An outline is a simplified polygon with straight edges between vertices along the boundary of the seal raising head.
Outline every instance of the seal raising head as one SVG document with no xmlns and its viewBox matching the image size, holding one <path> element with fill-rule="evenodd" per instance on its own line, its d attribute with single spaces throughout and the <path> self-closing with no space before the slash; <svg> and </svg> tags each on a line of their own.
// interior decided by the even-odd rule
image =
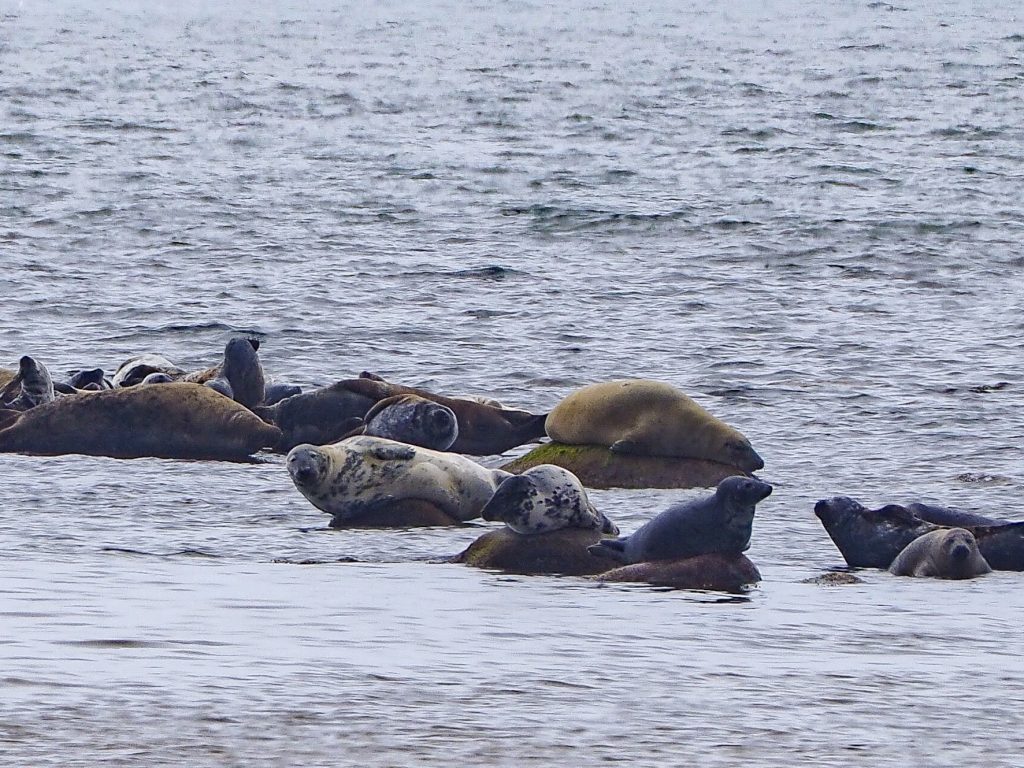
<svg viewBox="0 0 1024 768">
<path fill-rule="evenodd" d="M 739 554 L 749 547 L 756 504 L 772 493 L 772 486 L 755 478 L 732 476 L 721 481 L 712 496 L 671 506 L 629 536 L 614 540 L 604 540 L 589 548 L 591 552 L 628 564 L 657 560 L 681 559 L 709 553 Z"/>
<path fill-rule="evenodd" d="M 594 529 L 606 534 L 615 535 L 619 533 L 617 526 L 591 504 L 581 483 L 571 472 L 555 465 L 538 465 L 521 474 L 510 477 L 503 481 L 481 512 L 481 518 L 490 521 L 502 520 L 510 529 L 521 534 L 537 534 L 567 528 Z"/>
<path fill-rule="evenodd" d="M 989 573 L 993 570 L 979 551 L 974 535 L 969 531 L 962 528 L 948 528 L 930 532 L 917 538 L 905 547 L 888 568 L 893 575 L 904 576 L 931 577 L 950 579 L 966 579 Z"/>
<path fill-rule="evenodd" d="M 20 357 L 18 374 L 0 391 L 0 402 L 3 408 L 18 411 L 24 411 L 54 401 L 55 391 L 51 376 L 46 366 L 29 356 Z"/>
</svg>

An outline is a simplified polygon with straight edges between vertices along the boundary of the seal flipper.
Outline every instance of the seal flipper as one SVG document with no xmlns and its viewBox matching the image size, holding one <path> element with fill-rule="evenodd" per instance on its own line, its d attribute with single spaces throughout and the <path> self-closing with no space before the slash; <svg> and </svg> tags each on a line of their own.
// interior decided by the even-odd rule
<svg viewBox="0 0 1024 768">
<path fill-rule="evenodd" d="M 404 460 L 408 460 L 413 459 L 416 455 L 415 449 L 411 446 L 399 443 L 392 445 L 376 445 L 369 451 L 375 457 L 383 461 Z"/>
<path fill-rule="evenodd" d="M 639 441 L 634 439 L 624 438 L 613 443 L 608 449 L 614 453 L 634 455 L 650 455 L 651 451 Z"/>
<path fill-rule="evenodd" d="M 600 530 L 602 534 L 612 535 L 616 536 L 620 533 L 618 526 L 605 515 L 601 512 L 595 509 L 594 511 L 601 522 L 601 526 Z"/>
<path fill-rule="evenodd" d="M 611 559 L 624 564 L 628 564 L 625 553 L 625 545 L 628 537 L 621 539 L 610 539 L 602 540 L 595 544 L 588 547 L 588 552 L 596 556 Z"/>
</svg>

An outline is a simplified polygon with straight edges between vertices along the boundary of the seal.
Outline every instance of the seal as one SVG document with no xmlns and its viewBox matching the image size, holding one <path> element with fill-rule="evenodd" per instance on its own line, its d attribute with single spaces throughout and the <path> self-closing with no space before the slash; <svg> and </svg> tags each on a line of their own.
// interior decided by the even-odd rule
<svg viewBox="0 0 1024 768">
<path fill-rule="evenodd" d="M 259 339 L 248 337 L 234 337 L 228 341 L 225 347 L 223 359 L 216 377 L 206 381 L 205 385 L 231 398 L 242 405 L 251 409 L 262 404 L 266 393 L 264 372 L 258 354 L 260 344 Z"/>
<path fill-rule="evenodd" d="M 75 390 L 90 391 L 94 391 L 113 388 L 112 382 L 106 378 L 103 368 L 94 368 L 85 370 L 81 369 L 73 370 L 68 373 L 68 377 L 65 383 Z"/>
<path fill-rule="evenodd" d="M 457 418 L 453 410 L 444 405 L 417 395 L 409 394 L 390 397 L 377 402 L 363 417 L 363 424 L 354 433 L 385 438 L 438 451 L 448 450 L 455 442 L 459 433 Z"/>
<path fill-rule="evenodd" d="M 749 547 L 756 504 L 772 493 L 772 486 L 755 478 L 734 476 L 721 481 L 712 496 L 673 505 L 642 526 L 630 536 L 612 540 L 603 540 L 591 548 L 591 552 L 628 564 L 657 560 L 681 559 L 709 553 L 740 554 Z"/>
<path fill-rule="evenodd" d="M 889 567 L 890 573 L 899 576 L 930 577 L 949 579 L 967 579 L 990 573 L 992 569 L 979 551 L 974 535 L 966 529 L 954 527 L 930 532 L 918 537 L 904 548 Z"/>
<path fill-rule="evenodd" d="M 630 379 L 605 382 L 582 387 L 564 398 L 548 415 L 545 425 L 547 435 L 554 441 L 565 444 L 607 446 L 612 452 L 636 455 L 665 456 L 712 460 L 735 467 L 749 473 L 763 468 L 764 462 L 741 433 L 713 416 L 689 397 L 669 384 L 643 379 Z"/>
<path fill-rule="evenodd" d="M 164 373 L 176 381 L 186 375 L 186 371 L 178 367 L 162 356 L 153 354 L 146 354 L 128 360 L 121 364 L 115 372 L 111 380 L 114 388 L 133 386 L 140 383 L 151 373 Z"/>
<path fill-rule="evenodd" d="M 413 394 L 446 406 L 455 413 L 458 426 L 458 437 L 448 450 L 473 455 L 494 455 L 543 436 L 545 415 L 538 415 L 525 411 L 489 406 L 473 401 L 441 396 L 424 390 L 392 384 L 372 374 L 365 373 L 358 378 L 341 380 L 327 387 L 285 399 L 273 406 L 253 409 L 258 415 L 282 429 L 285 436 L 283 446 L 285 450 L 301 443 L 325 444 L 339 440 L 358 427 L 362 419 L 377 402 L 398 395 Z"/>
<path fill-rule="evenodd" d="M 519 475 L 514 475 L 504 480 L 480 512 L 485 521 L 503 521 L 511 530 L 524 535 L 542 534 L 565 528 L 593 529 L 609 535 L 618 535 L 619 528 L 591 504 L 581 483 L 571 472 L 555 465 L 538 465 Z"/>
<path fill-rule="evenodd" d="M 176 382 L 158 386 L 132 387 L 69 395 L 24 412 L 0 411 L 0 451 L 52 455 L 74 453 L 125 458 L 148 456 L 166 458 L 244 460 L 260 449 L 274 446 L 281 438 L 280 430 L 264 422 L 244 407 L 200 385 Z"/>
<path fill-rule="evenodd" d="M 817 501 L 814 511 L 850 567 L 887 569 L 904 548 L 918 537 L 940 529 L 940 525 L 925 520 L 910 510 L 920 505 L 903 506 L 896 504 L 886 505 L 876 510 L 867 509 L 859 502 L 845 495 Z M 967 513 L 990 524 L 974 525 L 966 523 L 955 526 L 969 530 L 975 537 L 980 553 L 994 570 L 1024 571 L 1024 522 L 1004 522 Z"/>
<path fill-rule="evenodd" d="M 22 356 L 19 361 L 19 371 L 0 392 L 0 402 L 3 408 L 18 411 L 24 411 L 54 401 L 56 396 L 53 380 L 46 366 L 29 356 Z"/>
<path fill-rule="evenodd" d="M 485 532 L 451 561 L 475 567 L 526 575 L 552 574 L 578 576 L 599 574 L 609 570 L 609 560 L 595 556 L 588 551 L 588 547 L 601 539 L 601 533 L 595 529 L 564 528 L 537 535 L 522 535 L 505 526 Z"/>
<path fill-rule="evenodd" d="M 264 406 L 272 406 L 284 399 L 302 393 L 302 388 L 298 385 L 283 383 L 267 383 L 265 390 Z"/>
<path fill-rule="evenodd" d="M 176 380 L 169 375 L 162 372 L 156 372 L 146 375 L 139 384 L 148 385 L 172 383 Z"/>
<path fill-rule="evenodd" d="M 297 489 L 315 506 L 333 516 L 333 524 L 342 524 L 362 518 L 364 522 L 379 511 L 399 501 L 414 500 L 429 502 L 457 522 L 475 519 L 508 473 L 489 469 L 463 456 L 416 447 L 383 438 L 365 435 L 347 438 L 334 444 L 319 446 L 304 444 L 292 448 L 286 459 L 286 467 Z"/>
<path fill-rule="evenodd" d="M 535 414 L 522 410 L 496 406 L 470 399 L 444 396 L 422 389 L 391 383 L 374 374 L 363 372 L 359 379 L 348 381 L 350 388 L 372 396 L 377 400 L 402 394 L 414 394 L 441 404 L 451 409 L 456 415 L 459 432 L 457 439 L 448 449 L 453 452 L 474 455 L 496 455 L 523 444 L 543 437 L 546 414 Z"/>
</svg>

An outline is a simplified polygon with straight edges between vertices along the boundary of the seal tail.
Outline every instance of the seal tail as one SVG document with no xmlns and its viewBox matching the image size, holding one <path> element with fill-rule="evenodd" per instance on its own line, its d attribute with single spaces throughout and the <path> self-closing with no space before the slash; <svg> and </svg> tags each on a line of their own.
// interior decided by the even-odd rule
<svg viewBox="0 0 1024 768">
<path fill-rule="evenodd" d="M 606 539 L 588 547 L 588 552 L 595 556 L 614 560 L 624 564 L 628 564 L 625 553 L 625 544 L 627 539 Z"/>
</svg>

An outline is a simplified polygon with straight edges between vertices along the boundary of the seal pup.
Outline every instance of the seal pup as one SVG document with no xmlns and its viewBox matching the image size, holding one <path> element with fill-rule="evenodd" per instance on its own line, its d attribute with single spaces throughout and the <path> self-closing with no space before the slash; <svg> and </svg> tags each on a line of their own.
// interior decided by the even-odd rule
<svg viewBox="0 0 1024 768">
<path fill-rule="evenodd" d="M 25 411 L 46 403 L 53 402 L 56 396 L 53 380 L 46 366 L 29 356 L 22 356 L 19 361 L 19 371 L 0 392 L 0 402 L 3 408 L 18 411 Z"/>
<path fill-rule="evenodd" d="M 561 467 L 548 464 L 534 467 L 519 475 L 514 475 L 504 480 L 481 511 L 481 518 L 487 521 L 501 521 L 517 533 L 527 535 L 541 534 L 565 528 L 593 529 L 609 535 L 618 535 L 619 528 L 591 504 L 582 485 L 576 476 Z"/>
<path fill-rule="evenodd" d="M 363 424 L 352 433 L 381 437 L 434 450 L 445 451 L 453 445 L 459 434 L 457 418 L 454 412 L 446 406 L 419 396 L 410 394 L 393 396 L 377 402 L 363 417 Z"/>
<path fill-rule="evenodd" d="M 974 535 L 964 528 L 949 528 L 929 532 L 915 539 L 902 550 L 889 567 L 890 573 L 899 576 L 930 577 L 949 579 L 966 579 L 990 573 L 992 569 L 980 552 Z"/>
<path fill-rule="evenodd" d="M 141 383 L 150 373 L 163 373 L 175 380 L 182 378 L 187 372 L 183 369 L 178 367 L 162 356 L 153 354 L 145 354 L 128 360 L 121 364 L 115 372 L 111 380 L 113 388 L 128 387 Z"/>
<path fill-rule="evenodd" d="M 69 395 L 24 412 L 0 411 L 0 451 L 52 455 L 74 453 L 125 458 L 147 457 L 244 460 L 260 449 L 275 445 L 280 439 L 280 430 L 264 422 L 246 408 L 200 385 L 176 382 L 158 386 L 132 387 Z"/>
<path fill-rule="evenodd" d="M 772 493 L 772 486 L 755 478 L 740 476 L 732 476 L 721 481 L 712 496 L 674 505 L 665 510 L 627 537 L 611 540 L 603 540 L 589 549 L 592 553 L 605 556 L 624 564 L 631 564 L 655 560 L 682 559 L 710 553 L 739 554 L 749 547 L 756 504 Z"/>
<path fill-rule="evenodd" d="M 713 416 L 689 397 L 669 384 L 643 379 L 630 379 L 605 382 L 582 387 L 564 398 L 548 415 L 545 424 L 546 434 L 555 442 L 577 445 L 584 444 L 604 446 L 617 453 L 713 460 L 749 473 L 763 468 L 764 462 L 740 432 Z"/>
<path fill-rule="evenodd" d="M 436 506 L 457 522 L 478 518 L 481 510 L 508 473 L 487 468 L 463 456 L 416 447 L 383 438 L 363 435 L 348 438 L 334 444 L 319 446 L 304 444 L 295 447 L 287 454 L 286 467 L 297 489 L 316 507 L 331 514 L 338 523 L 368 516 L 392 503 L 407 500 L 421 500 Z"/>
</svg>

